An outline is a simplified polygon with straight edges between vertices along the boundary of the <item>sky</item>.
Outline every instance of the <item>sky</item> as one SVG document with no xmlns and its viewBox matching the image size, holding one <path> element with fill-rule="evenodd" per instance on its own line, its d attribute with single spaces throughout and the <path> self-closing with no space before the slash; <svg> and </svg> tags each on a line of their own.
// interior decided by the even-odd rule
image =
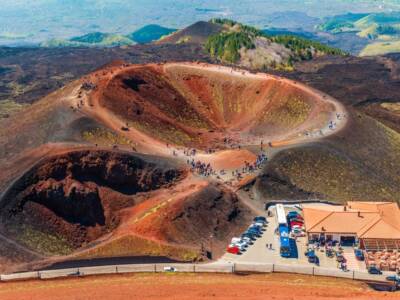
<svg viewBox="0 0 400 300">
<path fill-rule="evenodd" d="M 352 12 L 368 12 L 400 10 L 400 0 L 308 0 L 302 1 L 294 0 L 162 0 L 22 0 L 0 0 L 0 44 L 27 43 L 38 43 L 53 38 L 68 38 L 96 31 L 119 33 L 129 33 L 145 25 L 152 24 L 157 24 L 173 28 L 181 28 L 189 25 L 199 20 L 207 20 L 213 17 L 226 17 L 262 28 L 269 26 L 282 27 L 287 21 L 289 26 L 297 26 L 301 20 L 310 21 L 305 14 L 311 17 L 322 18 L 327 16 Z M 294 18 L 283 18 L 283 14 L 288 12 L 300 12 L 304 14 L 304 19 L 301 14 Z"/>
</svg>

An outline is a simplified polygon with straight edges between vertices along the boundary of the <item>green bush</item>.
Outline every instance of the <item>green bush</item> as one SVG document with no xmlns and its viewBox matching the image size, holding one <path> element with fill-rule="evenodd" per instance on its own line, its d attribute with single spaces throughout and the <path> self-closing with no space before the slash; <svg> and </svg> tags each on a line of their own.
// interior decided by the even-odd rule
<svg viewBox="0 0 400 300">
<path fill-rule="evenodd" d="M 296 54 L 298 60 L 307 60 L 312 59 L 312 49 L 323 54 L 334 55 L 344 55 L 346 54 L 343 50 L 336 48 L 331 47 L 320 43 L 297 36 L 289 35 L 278 35 L 270 38 L 273 42 L 284 45 L 285 47 L 289 49 Z"/>
<path fill-rule="evenodd" d="M 248 33 L 242 32 L 231 32 L 227 33 L 225 32 L 223 33 L 217 34 L 209 37 L 206 43 L 205 47 L 212 57 L 216 57 L 225 61 L 232 63 L 236 62 L 240 57 L 239 51 L 243 46 L 247 49 L 251 49 L 255 47 L 252 39 Z"/>
</svg>

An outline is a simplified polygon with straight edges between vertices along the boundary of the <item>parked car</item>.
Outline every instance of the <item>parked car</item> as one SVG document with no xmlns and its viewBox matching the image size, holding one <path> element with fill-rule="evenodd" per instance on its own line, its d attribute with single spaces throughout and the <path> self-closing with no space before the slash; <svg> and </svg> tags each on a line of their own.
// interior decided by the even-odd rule
<svg viewBox="0 0 400 300">
<path fill-rule="evenodd" d="M 246 251 L 246 247 L 242 244 L 244 243 L 237 243 L 233 244 L 230 244 L 229 247 L 238 247 L 239 251 L 242 252 Z"/>
<path fill-rule="evenodd" d="M 264 227 L 261 227 L 257 225 L 253 224 L 251 224 L 248 228 L 248 229 L 252 229 L 257 231 L 261 233 L 263 228 Z"/>
<path fill-rule="evenodd" d="M 265 231 L 265 228 L 261 225 L 257 223 L 253 223 L 250 227 L 249 225 L 249 228 L 253 228 L 257 230 L 261 233 Z"/>
<path fill-rule="evenodd" d="M 247 231 L 251 231 L 255 232 L 260 235 L 261 235 L 263 231 L 262 230 L 260 227 L 256 226 L 250 226 Z"/>
<path fill-rule="evenodd" d="M 303 227 L 304 223 L 303 222 L 295 221 L 290 221 L 290 228 L 292 228 L 297 225 L 298 226 Z"/>
<path fill-rule="evenodd" d="M 355 249 L 354 251 L 356 259 L 360 261 L 363 261 L 364 259 L 364 255 L 362 250 L 360 249 Z"/>
<path fill-rule="evenodd" d="M 306 256 L 308 257 L 308 262 L 311 263 L 316 263 L 318 262 L 319 264 L 319 260 L 317 256 L 316 255 L 314 250 L 310 250 L 310 252 L 309 250 Z"/>
<path fill-rule="evenodd" d="M 331 248 L 327 248 L 325 252 L 326 256 L 330 258 L 333 258 L 334 256 L 334 250 Z"/>
<path fill-rule="evenodd" d="M 233 237 L 231 240 L 231 244 L 233 244 L 237 242 L 239 242 L 243 239 L 239 237 Z"/>
<path fill-rule="evenodd" d="M 345 257 L 341 254 L 336 254 L 336 258 L 337 262 L 342 263 L 342 262 L 346 262 L 346 261 Z"/>
<path fill-rule="evenodd" d="M 261 222 L 253 222 L 253 225 L 257 226 L 261 228 L 263 228 L 268 224 Z"/>
<path fill-rule="evenodd" d="M 304 254 L 305 254 L 305 256 L 309 257 L 307 256 L 311 256 L 315 255 L 315 250 L 310 248 L 308 249 L 307 250 Z"/>
<path fill-rule="evenodd" d="M 239 240 L 241 241 L 237 241 L 232 243 L 233 245 L 237 245 L 242 252 L 242 249 L 244 249 L 248 247 L 248 244 L 243 240 Z"/>
<path fill-rule="evenodd" d="M 254 233 L 248 232 L 243 233 L 241 236 L 243 238 L 249 238 L 250 240 L 255 241 L 257 237 L 258 236 Z"/>
<path fill-rule="evenodd" d="M 293 217 L 295 218 L 290 218 L 289 221 L 292 222 L 294 221 L 304 223 L 304 219 L 299 217 Z"/>
<path fill-rule="evenodd" d="M 396 275 L 389 275 L 391 276 L 387 276 L 386 279 L 386 280 L 391 281 L 397 282 L 400 283 L 400 276 Z"/>
<path fill-rule="evenodd" d="M 293 227 L 292 230 L 292 234 L 297 237 L 301 237 L 305 236 L 305 235 L 304 231 L 300 228 L 296 226 L 297 227 Z"/>
<path fill-rule="evenodd" d="M 253 244 L 253 240 L 250 238 L 246 236 L 242 236 L 241 239 L 247 243 L 248 245 L 252 245 Z"/>
<path fill-rule="evenodd" d="M 255 222 L 262 222 L 266 224 L 267 222 L 266 218 L 262 216 L 257 216 L 252 220 Z"/>
<path fill-rule="evenodd" d="M 227 252 L 233 254 L 239 254 L 240 252 L 239 247 L 235 245 L 230 244 L 227 248 Z"/>
<path fill-rule="evenodd" d="M 250 228 L 252 229 L 248 229 L 245 233 L 251 234 L 255 237 L 257 237 L 255 238 L 261 237 L 261 232 L 256 230 L 257 229 Z"/>
<path fill-rule="evenodd" d="M 290 211 L 287 215 L 287 219 L 298 218 L 302 218 L 302 216 L 296 211 Z"/>
<path fill-rule="evenodd" d="M 370 266 L 368 269 L 368 272 L 369 274 L 380 275 L 382 274 L 382 271 L 378 269 L 378 268 L 374 266 Z"/>
</svg>

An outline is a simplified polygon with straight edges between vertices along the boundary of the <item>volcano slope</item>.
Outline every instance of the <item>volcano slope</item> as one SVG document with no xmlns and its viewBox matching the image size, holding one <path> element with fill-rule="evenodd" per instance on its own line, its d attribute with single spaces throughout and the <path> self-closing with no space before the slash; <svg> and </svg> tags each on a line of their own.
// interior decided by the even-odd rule
<svg viewBox="0 0 400 300">
<path fill-rule="evenodd" d="M 236 194 L 232 183 L 239 184 L 240 177 L 218 175 L 222 169 L 241 169 L 255 161 L 262 141 L 275 149 L 320 140 L 322 135 L 330 135 L 340 130 L 347 122 L 345 118 L 333 129 L 328 129 L 328 122 L 338 114 L 345 114 L 345 109 L 332 98 L 297 82 L 265 74 L 256 74 L 219 66 L 191 63 L 176 63 L 141 65 L 132 65 L 116 62 L 84 77 L 51 94 L 8 119 L 9 125 L 0 126 L 0 161 L 4 171 L 0 175 L 1 189 L 0 238 L 7 247 L 0 248 L 0 254 L 4 259 L 3 270 L 15 270 L 40 266 L 61 260 L 123 256 L 161 256 L 183 261 L 203 260 L 211 250 L 214 258 L 221 254 L 230 237 L 242 231 L 250 221 L 254 207 Z M 213 171 L 200 175 L 186 163 L 190 159 L 196 159 L 198 164 L 211 163 Z M 213 250 L 208 241 L 212 235 Z"/>
<path fill-rule="evenodd" d="M 242 229 L 249 220 L 249 211 L 233 193 L 216 183 L 191 178 L 187 168 L 180 163 L 164 158 L 112 151 L 108 149 L 86 149 L 70 151 L 70 149 L 43 159 L 15 182 L 2 198 L 1 215 L 2 235 L 11 237 L 22 246 L 38 254 L 35 259 L 62 255 L 64 259 L 74 259 L 138 255 L 145 256 L 167 257 L 182 261 L 190 261 L 202 259 L 205 254 L 202 246 L 210 235 L 214 236 L 216 247 L 222 248 L 228 237 Z M 46 259 L 38 265 L 48 264 L 55 261 Z"/>
<path fill-rule="evenodd" d="M 324 128 L 334 113 L 343 108 L 329 97 L 307 87 L 285 79 L 263 74 L 253 74 L 224 67 L 201 64 L 172 63 L 161 65 L 150 65 L 129 67 L 117 73 L 107 81 L 101 83 L 101 87 L 90 99 L 91 105 L 98 106 L 114 114 L 124 121 L 127 127 L 132 127 L 141 132 L 165 142 L 177 145 L 202 149 L 210 148 L 223 149 L 228 147 L 223 141 L 228 139 L 237 144 L 246 145 L 260 144 L 261 140 L 268 141 L 296 138 L 306 132 Z"/>
</svg>

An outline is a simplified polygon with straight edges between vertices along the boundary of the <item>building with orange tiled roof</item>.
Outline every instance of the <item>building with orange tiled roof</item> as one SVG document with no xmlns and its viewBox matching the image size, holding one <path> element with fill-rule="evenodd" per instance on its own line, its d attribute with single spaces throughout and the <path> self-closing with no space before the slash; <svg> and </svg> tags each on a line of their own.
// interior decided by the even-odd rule
<svg viewBox="0 0 400 300">
<path fill-rule="evenodd" d="M 323 205 L 308 206 L 303 209 L 305 229 L 309 240 L 321 240 L 319 239 L 338 241 L 345 245 L 349 245 L 359 243 L 360 247 L 370 250 L 385 249 L 389 250 L 400 249 L 400 210 L 396 202 L 360 202 L 350 201 L 344 206 L 333 206 Z"/>
</svg>

